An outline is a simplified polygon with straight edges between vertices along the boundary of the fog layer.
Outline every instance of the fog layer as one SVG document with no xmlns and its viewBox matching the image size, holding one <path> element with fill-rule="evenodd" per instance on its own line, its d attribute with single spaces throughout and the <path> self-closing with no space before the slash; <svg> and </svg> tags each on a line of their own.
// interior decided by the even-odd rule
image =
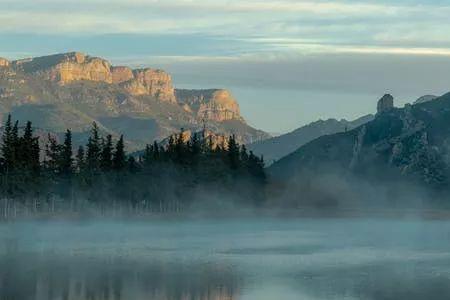
<svg viewBox="0 0 450 300">
<path fill-rule="evenodd" d="M 261 218 L 246 220 L 169 220 L 148 222 L 44 223 L 13 223 L 0 225 L 1 250 L 0 257 L 0 299 L 178 299 L 300 299 L 444 299 L 450 297 L 450 270 L 449 237 L 450 225 L 449 221 L 353 219 L 287 219 Z"/>
</svg>

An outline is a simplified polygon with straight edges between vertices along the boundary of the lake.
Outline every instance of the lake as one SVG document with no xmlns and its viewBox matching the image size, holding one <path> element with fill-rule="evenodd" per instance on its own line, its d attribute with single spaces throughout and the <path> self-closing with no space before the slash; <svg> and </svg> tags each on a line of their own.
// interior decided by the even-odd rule
<svg viewBox="0 0 450 300">
<path fill-rule="evenodd" d="M 150 221 L 22 222 L 0 224 L 0 300 L 18 300 L 127 299 L 240 299 L 244 300 L 301 299 L 450 299 L 450 221 L 444 220 L 350 218 L 346 219 L 318 218 L 252 218 L 190 219 L 177 219 Z"/>
</svg>

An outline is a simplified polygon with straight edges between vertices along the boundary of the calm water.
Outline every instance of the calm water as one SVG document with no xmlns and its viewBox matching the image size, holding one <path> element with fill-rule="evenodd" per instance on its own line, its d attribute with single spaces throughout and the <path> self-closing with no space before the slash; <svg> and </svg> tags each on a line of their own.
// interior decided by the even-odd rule
<svg viewBox="0 0 450 300">
<path fill-rule="evenodd" d="M 331 219 L 275 219 L 265 218 L 248 220 L 238 219 L 227 220 L 130 222 L 67 223 L 61 222 L 0 224 L 0 300 L 113 299 L 241 299 L 245 300 L 288 299 L 450 299 L 450 221 Z"/>
</svg>

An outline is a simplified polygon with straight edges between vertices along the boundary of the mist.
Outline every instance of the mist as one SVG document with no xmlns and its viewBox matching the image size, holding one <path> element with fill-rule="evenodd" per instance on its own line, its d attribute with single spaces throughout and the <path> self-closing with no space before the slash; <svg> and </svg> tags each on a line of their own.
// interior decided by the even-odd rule
<svg viewBox="0 0 450 300">
<path fill-rule="evenodd" d="M 173 219 L 147 221 L 33 222 L 18 222 L 0 225 L 1 252 L 0 261 L 0 299 L 216 299 L 273 299 L 279 294 L 285 299 L 444 299 L 450 296 L 449 282 L 450 258 L 448 253 L 450 224 L 447 220 L 351 218 L 302 219 L 265 217 L 254 218 L 226 219 Z"/>
</svg>

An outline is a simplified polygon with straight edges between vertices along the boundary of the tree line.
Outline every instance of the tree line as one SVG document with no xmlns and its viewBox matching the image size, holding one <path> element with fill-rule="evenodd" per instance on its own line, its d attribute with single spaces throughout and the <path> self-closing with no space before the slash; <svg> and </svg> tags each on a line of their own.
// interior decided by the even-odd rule
<svg viewBox="0 0 450 300">
<path fill-rule="evenodd" d="M 264 160 L 247 151 L 244 145 L 239 145 L 234 136 L 230 136 L 224 143 L 217 145 L 202 131 L 185 140 L 183 132 L 170 136 L 165 146 L 155 142 L 139 153 L 127 154 L 123 135 L 115 141 L 110 134 L 103 136 L 94 121 L 87 144 L 74 151 L 71 131 L 67 130 L 61 142 L 55 136 L 48 134 L 45 144 L 40 137 L 35 135 L 31 122 L 27 122 L 23 129 L 9 115 L 4 126 L 1 148 L 0 169 L 0 195 L 5 202 L 0 210 L 4 216 L 45 211 L 80 211 L 94 208 L 102 212 L 156 212 L 181 211 L 191 207 L 193 203 L 216 204 L 231 203 L 235 204 L 260 205 L 264 199 L 264 187 L 266 180 L 264 169 Z"/>
</svg>

